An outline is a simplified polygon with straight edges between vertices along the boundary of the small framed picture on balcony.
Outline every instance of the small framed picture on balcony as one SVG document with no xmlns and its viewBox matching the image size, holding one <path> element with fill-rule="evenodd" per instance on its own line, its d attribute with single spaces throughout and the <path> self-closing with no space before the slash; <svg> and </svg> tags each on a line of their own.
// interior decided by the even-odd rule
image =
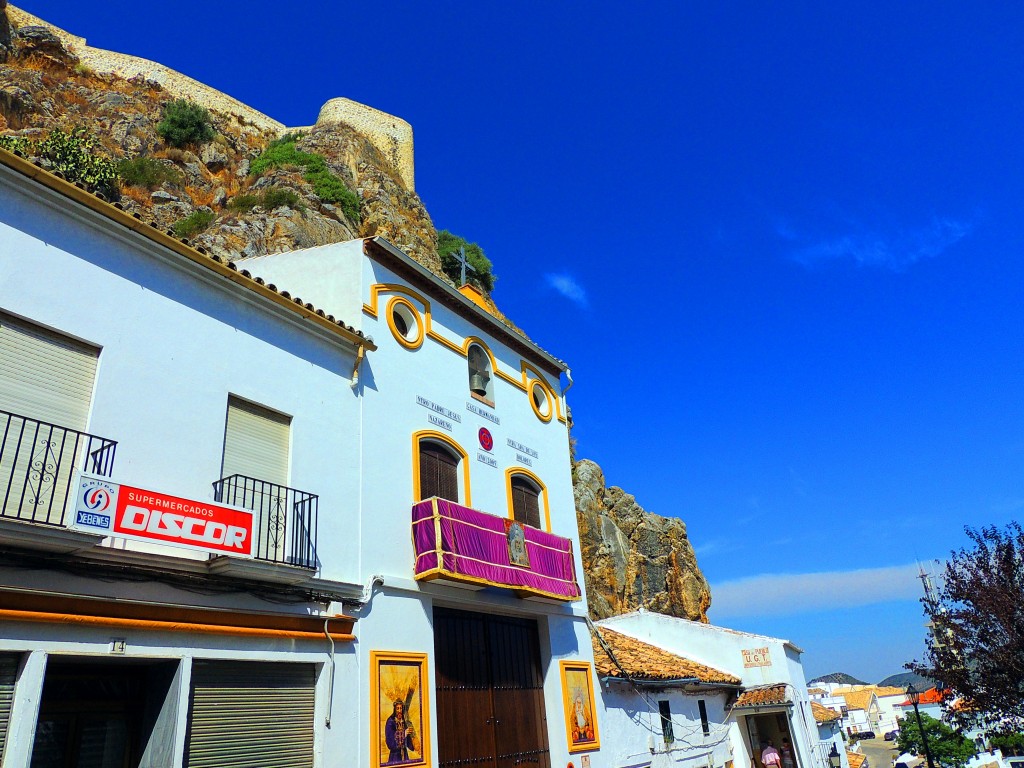
<svg viewBox="0 0 1024 768">
<path fill-rule="evenodd" d="M 560 664 L 564 711 L 566 724 L 568 747 L 570 753 L 599 750 L 600 744 L 596 715 L 592 671 L 591 665 L 585 662 L 561 661 Z"/>
<path fill-rule="evenodd" d="M 373 733 L 371 748 L 374 768 L 389 766 L 429 766 L 429 704 L 427 672 L 427 653 L 371 651 L 371 721 Z"/>
<path fill-rule="evenodd" d="M 525 529 L 520 522 L 506 519 L 504 523 L 510 564 L 514 566 L 529 569 L 530 567 L 530 559 L 526 544 Z"/>
</svg>

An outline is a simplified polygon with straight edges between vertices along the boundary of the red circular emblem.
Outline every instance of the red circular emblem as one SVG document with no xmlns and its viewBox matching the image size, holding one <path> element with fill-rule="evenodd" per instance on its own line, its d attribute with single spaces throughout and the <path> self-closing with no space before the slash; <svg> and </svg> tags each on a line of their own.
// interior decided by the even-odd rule
<svg viewBox="0 0 1024 768">
<path fill-rule="evenodd" d="M 481 447 L 488 452 L 492 450 L 494 444 L 492 435 L 487 428 L 481 427 L 478 432 L 478 438 Z"/>
</svg>

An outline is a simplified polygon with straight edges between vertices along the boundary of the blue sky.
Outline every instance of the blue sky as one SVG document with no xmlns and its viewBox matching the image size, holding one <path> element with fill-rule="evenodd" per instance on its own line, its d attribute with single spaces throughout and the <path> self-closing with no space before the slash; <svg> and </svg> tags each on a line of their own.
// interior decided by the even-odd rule
<svg viewBox="0 0 1024 768">
<path fill-rule="evenodd" d="M 684 518 L 713 591 L 713 622 L 785 636 L 804 648 L 808 676 L 842 670 L 874 682 L 922 651 L 922 629 L 914 562 L 942 557 L 965 543 L 963 525 L 1003 524 L 1024 510 L 1024 324 L 1021 320 L 1024 106 L 1024 5 L 1007 3 L 686 3 L 394 3 L 246 2 L 151 4 L 112 0 L 97 8 L 68 0 L 21 0 L 19 5 L 101 46 L 154 59 L 208 83 L 290 125 L 309 125 L 327 98 L 346 96 L 407 119 L 415 130 L 417 189 L 436 223 L 481 243 L 496 265 L 496 300 L 534 339 L 571 364 L 576 383 L 570 395 L 581 450 L 649 510 Z"/>
</svg>

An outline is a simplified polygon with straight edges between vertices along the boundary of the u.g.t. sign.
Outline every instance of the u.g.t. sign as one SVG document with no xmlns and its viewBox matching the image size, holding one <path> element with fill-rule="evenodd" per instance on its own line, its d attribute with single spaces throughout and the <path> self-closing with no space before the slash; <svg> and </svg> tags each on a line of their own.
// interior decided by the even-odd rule
<svg viewBox="0 0 1024 768">
<path fill-rule="evenodd" d="M 743 658 L 744 668 L 761 667 L 771 666 L 770 651 L 769 647 L 762 647 L 764 648 L 744 649 L 741 651 Z"/>
<path fill-rule="evenodd" d="M 255 532 L 252 512 L 248 510 L 186 499 L 130 486 L 112 483 L 102 478 L 81 475 L 70 527 L 78 530 L 118 537 L 164 544 L 206 552 L 252 558 L 255 551 Z"/>
</svg>

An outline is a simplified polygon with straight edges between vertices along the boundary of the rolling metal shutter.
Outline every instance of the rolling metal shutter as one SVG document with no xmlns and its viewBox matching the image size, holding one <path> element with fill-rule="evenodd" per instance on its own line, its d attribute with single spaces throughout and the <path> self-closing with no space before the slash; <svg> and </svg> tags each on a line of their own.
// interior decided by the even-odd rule
<svg viewBox="0 0 1024 768">
<path fill-rule="evenodd" d="M 18 657 L 14 655 L 0 655 L 0 760 L 2 760 L 12 707 L 18 663 Z"/>
<path fill-rule="evenodd" d="M 315 667 L 311 664 L 244 662 L 196 661 L 193 667 L 189 731 L 186 764 L 188 768 L 312 768 L 313 761 L 315 683 Z"/>
<path fill-rule="evenodd" d="M 289 450 L 290 418 L 246 401 L 232 397 L 229 398 L 224 450 L 222 478 L 237 474 L 282 486 L 288 486 Z"/>
<path fill-rule="evenodd" d="M 26 417 L 81 431 L 86 429 L 99 351 L 95 349 L 0 313 L 0 409 Z"/>
</svg>

